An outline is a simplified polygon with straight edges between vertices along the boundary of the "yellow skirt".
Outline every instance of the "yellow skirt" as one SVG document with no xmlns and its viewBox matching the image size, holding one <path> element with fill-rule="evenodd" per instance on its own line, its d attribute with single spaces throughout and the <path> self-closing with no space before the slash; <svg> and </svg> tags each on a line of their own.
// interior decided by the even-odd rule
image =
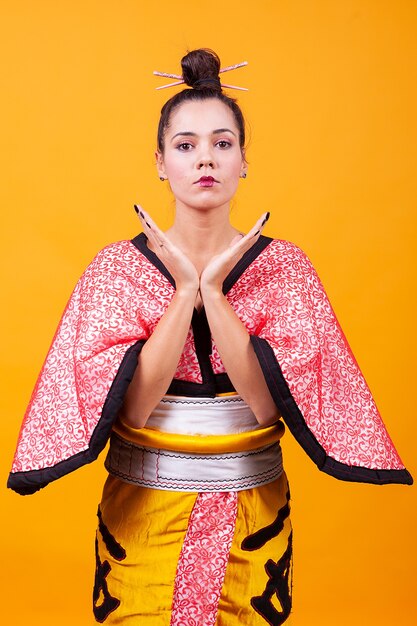
<svg viewBox="0 0 417 626">
<path fill-rule="evenodd" d="M 292 534 L 289 513 L 289 489 L 284 472 L 279 478 L 266 485 L 237 492 L 204 493 L 164 491 L 128 484 L 111 475 L 107 479 L 98 513 L 99 519 L 96 541 L 96 574 L 94 590 L 94 616 L 96 621 L 111 625 L 119 624 L 147 626 L 278 626 L 287 621 L 291 608 L 292 580 Z"/>
</svg>

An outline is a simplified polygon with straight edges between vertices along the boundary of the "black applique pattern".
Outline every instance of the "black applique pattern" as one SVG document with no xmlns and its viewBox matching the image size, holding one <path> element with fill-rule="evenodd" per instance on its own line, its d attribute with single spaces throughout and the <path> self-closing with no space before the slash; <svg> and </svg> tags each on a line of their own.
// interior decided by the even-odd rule
<svg viewBox="0 0 417 626">
<path fill-rule="evenodd" d="M 290 615 L 292 604 L 291 572 L 292 558 L 292 531 L 288 539 L 287 549 L 277 563 L 270 558 L 265 565 L 265 569 L 269 578 L 264 591 L 261 596 L 256 596 L 251 599 L 251 604 L 255 611 L 262 617 L 272 626 L 279 626 L 283 624 Z M 272 597 L 275 594 L 281 606 L 281 611 L 277 610 L 272 602 Z"/>
<path fill-rule="evenodd" d="M 254 610 L 272 626 L 279 626 L 284 623 L 290 614 L 292 606 L 291 572 L 292 560 L 292 531 L 288 539 L 287 548 L 276 564 L 271 558 L 266 562 L 265 568 L 268 578 L 265 589 L 262 595 L 251 598 L 251 604 Z M 277 516 L 273 522 L 245 538 L 241 545 L 242 550 L 251 551 L 259 549 L 272 539 L 280 534 L 284 527 L 284 523 L 290 514 L 290 492 L 288 488 L 286 495 L 286 502 L 278 511 Z M 274 593 L 279 602 L 281 610 L 277 610 L 272 601 Z"/>
<path fill-rule="evenodd" d="M 99 556 L 98 543 L 97 537 L 95 542 L 96 556 L 95 582 L 93 592 L 93 611 L 96 621 L 101 623 L 105 621 L 110 614 L 120 605 L 120 600 L 112 596 L 109 591 L 106 578 L 111 570 L 111 566 L 107 560 L 101 561 Z M 99 508 L 97 513 L 99 520 L 99 530 L 108 551 L 112 557 L 119 561 L 126 559 L 126 553 L 124 549 L 116 540 L 105 525 Z M 99 605 L 100 591 L 102 595 L 102 601 Z"/>
<path fill-rule="evenodd" d="M 250 551 L 261 548 L 265 543 L 278 535 L 282 530 L 284 526 L 284 521 L 289 517 L 290 511 L 290 506 L 289 502 L 290 498 L 290 492 L 288 489 L 286 496 L 287 501 L 285 505 L 279 509 L 276 519 L 272 523 L 247 537 L 242 542 L 241 547 L 243 550 Z"/>
</svg>

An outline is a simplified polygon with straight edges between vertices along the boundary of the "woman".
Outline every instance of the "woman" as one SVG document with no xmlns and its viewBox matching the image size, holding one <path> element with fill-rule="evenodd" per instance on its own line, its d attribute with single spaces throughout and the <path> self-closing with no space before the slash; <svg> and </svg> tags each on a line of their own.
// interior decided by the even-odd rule
<svg viewBox="0 0 417 626">
<path fill-rule="evenodd" d="M 237 103 L 222 92 L 219 79 L 220 61 L 212 51 L 197 49 L 182 59 L 183 78 L 189 87 L 170 99 L 162 109 L 158 135 L 157 166 L 161 180 L 168 180 L 176 201 L 175 220 L 165 234 L 142 208 L 136 207 L 144 231 L 132 241 L 114 243 L 100 252 L 80 280 L 66 310 L 34 392 L 22 429 L 9 486 L 27 494 L 96 457 L 112 431 L 106 466 L 109 472 L 98 513 L 97 560 L 94 599 L 94 619 L 109 624 L 277 625 L 285 623 L 291 611 L 291 578 L 292 537 L 289 513 L 289 492 L 279 442 L 284 430 L 281 417 L 319 468 L 341 479 L 375 483 L 412 483 L 394 448 L 316 274 L 306 256 L 295 245 L 261 235 L 269 214 L 263 214 L 245 236 L 229 222 L 230 205 L 240 178 L 246 176 L 244 121 Z"/>
</svg>

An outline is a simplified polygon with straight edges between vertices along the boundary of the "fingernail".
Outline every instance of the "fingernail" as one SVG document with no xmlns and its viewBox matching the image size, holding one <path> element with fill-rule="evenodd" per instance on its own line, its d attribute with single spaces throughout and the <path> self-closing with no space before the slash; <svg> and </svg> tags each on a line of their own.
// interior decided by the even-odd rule
<svg viewBox="0 0 417 626">
<path fill-rule="evenodd" d="M 259 234 L 260 230 L 259 230 L 255 232 L 253 236 L 257 236 L 255 235 Z"/>
<path fill-rule="evenodd" d="M 145 222 L 147 226 L 151 229 L 151 226 L 147 221 Z M 143 218 L 143 213 L 142 216 Z"/>
<path fill-rule="evenodd" d="M 144 215 L 142 211 L 141 211 L 137 205 L 134 205 L 134 208 L 137 214 L 139 214 L 142 219 L 144 219 Z"/>
<path fill-rule="evenodd" d="M 270 216 L 270 212 L 267 212 L 266 216 L 265 217 L 262 222 L 262 225 L 263 227 L 268 220 Z"/>
</svg>

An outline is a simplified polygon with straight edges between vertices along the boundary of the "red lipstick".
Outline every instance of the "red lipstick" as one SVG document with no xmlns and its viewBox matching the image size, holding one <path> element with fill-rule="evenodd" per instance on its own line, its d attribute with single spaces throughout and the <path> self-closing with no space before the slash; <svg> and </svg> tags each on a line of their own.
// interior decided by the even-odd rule
<svg viewBox="0 0 417 626">
<path fill-rule="evenodd" d="M 216 181 L 212 176 L 203 176 L 197 181 L 196 182 L 202 187 L 212 187 Z"/>
</svg>

